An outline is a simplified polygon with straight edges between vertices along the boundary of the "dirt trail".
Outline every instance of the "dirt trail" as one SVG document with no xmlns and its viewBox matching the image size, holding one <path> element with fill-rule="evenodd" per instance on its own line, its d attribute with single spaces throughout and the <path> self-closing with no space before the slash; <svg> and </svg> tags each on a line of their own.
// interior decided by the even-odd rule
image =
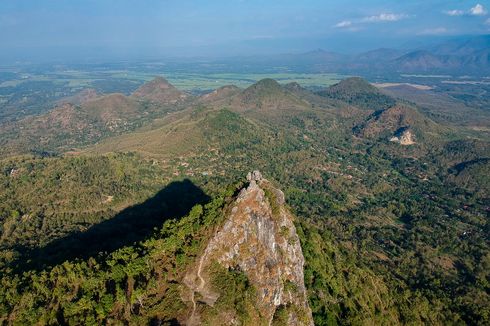
<svg viewBox="0 0 490 326">
<path fill-rule="evenodd" d="M 197 304 L 195 298 L 195 293 L 200 291 L 204 288 L 205 284 L 205 280 L 202 278 L 201 273 L 203 262 L 204 255 L 202 255 L 200 260 L 197 272 L 197 276 L 199 279 L 200 283 L 195 291 L 191 289 L 191 300 L 193 304 L 193 309 L 188 321 L 187 325 L 190 326 L 195 325 L 199 325 L 199 320 L 195 320 L 196 318 L 195 313 L 197 308 Z"/>
</svg>

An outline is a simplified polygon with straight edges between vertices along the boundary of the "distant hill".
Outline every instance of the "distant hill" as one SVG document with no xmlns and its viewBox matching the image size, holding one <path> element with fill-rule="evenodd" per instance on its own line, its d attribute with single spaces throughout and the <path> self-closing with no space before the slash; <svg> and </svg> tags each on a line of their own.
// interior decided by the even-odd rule
<svg viewBox="0 0 490 326">
<path fill-rule="evenodd" d="M 433 45 L 426 46 L 406 54 L 395 59 L 391 62 L 390 67 L 399 71 L 406 72 L 435 72 L 477 74 L 487 73 L 490 69 L 490 35 L 479 36 L 467 38 L 459 38 Z"/>
<path fill-rule="evenodd" d="M 134 92 L 133 91 L 132 97 L 147 100 L 159 104 L 176 104 L 185 100 L 189 99 L 189 95 L 179 90 L 169 83 L 168 81 L 161 77 L 156 77 L 155 79 L 149 82 L 144 84 L 140 87 Z"/>
<path fill-rule="evenodd" d="M 471 55 L 477 52 L 490 49 L 490 35 L 478 35 L 480 36 L 466 37 L 460 37 L 437 44 L 426 46 L 425 49 L 437 55 L 445 55 L 462 56 Z"/>
<path fill-rule="evenodd" d="M 428 45 L 398 49 L 382 48 L 356 54 L 345 54 L 319 49 L 302 53 L 296 53 L 264 56 L 236 57 L 214 62 L 232 71 L 257 72 L 269 72 L 278 71 L 272 67 L 280 67 L 289 71 L 301 73 L 327 73 L 332 71 L 352 75 L 389 75 L 395 73 L 418 73 L 465 74 L 484 76 L 490 74 L 490 60 L 488 53 L 490 46 L 490 35 L 460 37 L 432 43 Z"/>
<path fill-rule="evenodd" d="M 116 94 L 110 94 L 86 103 L 82 104 L 81 109 L 93 118 L 106 124 L 110 124 L 119 120 L 130 120 L 137 117 L 140 113 L 141 109 L 134 99 L 132 99 L 122 94 L 114 93 Z"/>
<path fill-rule="evenodd" d="M 450 123 L 456 125 L 461 125 L 477 127 L 484 127 L 490 124 L 490 118 L 484 110 L 473 107 L 461 100 L 451 96 L 443 92 L 438 92 L 432 89 L 424 89 L 413 85 L 403 84 L 397 84 L 389 85 L 380 85 L 382 92 L 394 98 L 413 103 L 419 107 L 421 111 L 434 121 L 444 123 Z"/>
<path fill-rule="evenodd" d="M 86 91 L 67 99 L 47 113 L 37 116 L 32 116 L 13 122 L 0 125 L 0 131 L 2 148 L 0 153 L 20 153 L 32 150 L 50 151 L 63 150 L 92 143 L 109 136 L 133 130 L 156 118 L 165 116 L 167 113 L 181 109 L 181 104 L 188 98 L 186 94 L 176 89 L 162 78 L 158 78 L 142 86 L 131 96 L 116 93 L 99 96 L 91 90 Z M 67 101 L 79 104 L 63 103 Z"/>
<path fill-rule="evenodd" d="M 407 50 L 402 50 L 385 48 L 377 49 L 361 53 L 355 56 L 355 60 L 360 62 L 367 63 L 371 64 L 378 61 L 383 62 L 391 61 L 400 57 L 407 53 Z"/>
<path fill-rule="evenodd" d="M 201 96 L 199 99 L 199 101 L 204 103 L 209 102 L 211 102 L 228 98 L 237 94 L 241 91 L 237 86 L 233 85 L 227 85 L 219 88 Z"/>
<path fill-rule="evenodd" d="M 448 63 L 449 58 L 438 56 L 426 51 L 417 51 L 411 52 L 400 57 L 395 59 L 395 61 L 397 68 L 404 71 L 409 70 L 415 70 L 419 69 L 424 70 L 428 70 L 436 68 L 440 68 Z"/>
<path fill-rule="evenodd" d="M 237 95 L 234 99 L 234 103 L 241 105 L 245 109 L 284 109 L 290 107 L 304 106 L 306 104 L 285 89 L 276 81 L 272 79 L 263 79 L 245 89 L 244 91 Z"/>
<path fill-rule="evenodd" d="M 375 87 L 365 80 L 358 77 L 351 77 L 331 86 L 323 91 L 318 92 L 317 94 L 324 97 L 340 100 L 363 109 L 376 110 L 387 108 L 395 104 L 395 100 L 392 98 L 382 93 Z"/>
<path fill-rule="evenodd" d="M 243 90 L 233 87 L 228 86 L 224 88 L 221 88 L 212 93 L 201 97 L 201 101 L 207 105 L 218 109 L 223 108 L 227 108 L 235 112 L 245 113 L 248 115 L 252 115 L 273 118 L 285 118 L 289 113 L 311 107 L 311 104 L 296 95 L 273 79 L 263 79 Z"/>
<path fill-rule="evenodd" d="M 195 144 L 197 149 L 206 138 L 201 128 L 205 125 L 195 125 L 206 115 L 209 120 L 212 111 L 225 109 L 238 114 L 241 119 L 245 118 L 260 124 L 265 123 L 273 125 L 277 128 L 290 128 L 293 120 L 295 128 L 305 125 L 306 120 L 308 125 L 314 126 L 317 119 L 324 119 L 332 123 L 332 132 L 337 134 L 354 129 L 356 135 L 364 138 L 400 137 L 406 129 L 412 132 L 413 139 L 422 139 L 428 129 L 438 130 L 434 122 L 412 108 L 397 106 L 394 98 L 385 94 L 362 78 L 352 76 L 318 93 L 313 93 L 296 83 L 282 85 L 272 79 L 263 79 L 243 90 L 233 86 L 225 86 L 198 98 L 188 97 L 162 78 L 158 78 L 142 86 L 130 96 L 111 94 L 100 96 L 79 105 L 64 104 L 40 116 L 33 116 L 16 122 L 0 125 L 2 154 L 7 155 L 32 152 L 61 152 L 78 149 L 114 136 L 128 134 L 127 138 L 121 139 L 118 144 L 112 144 L 103 150 L 131 150 L 144 144 L 147 152 L 160 152 L 173 144 L 177 147 L 177 141 L 185 149 L 187 142 Z M 127 133 L 144 126 L 149 126 L 135 138 Z M 223 126 L 228 124 L 220 114 Z M 299 135 L 302 131 L 300 127 L 294 132 Z M 334 122 L 342 118 L 341 123 Z M 184 128 L 183 121 L 188 121 Z"/>
<path fill-rule="evenodd" d="M 138 118 L 144 116 L 144 108 L 134 100 L 120 94 L 110 94 L 91 101 L 86 102 L 80 105 L 74 105 L 69 103 L 61 105 L 42 115 L 29 117 L 16 122 L 0 126 L 0 134 L 4 137 L 3 151 L 22 152 L 28 150 L 53 150 L 59 147 L 75 146 L 96 141 L 108 135 L 130 130 L 140 125 Z"/>
</svg>

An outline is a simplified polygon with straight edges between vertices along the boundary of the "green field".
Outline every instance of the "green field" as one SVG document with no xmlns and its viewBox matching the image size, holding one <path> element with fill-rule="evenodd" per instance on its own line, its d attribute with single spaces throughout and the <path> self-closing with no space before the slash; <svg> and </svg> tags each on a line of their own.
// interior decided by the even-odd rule
<svg viewBox="0 0 490 326">
<path fill-rule="evenodd" d="M 119 70 L 99 72 L 92 73 L 73 70 L 40 75 L 30 74 L 23 76 L 28 78 L 6 81 L 0 84 L 0 87 L 16 86 L 27 81 L 49 81 L 61 84 L 65 83 L 69 88 L 87 87 L 91 87 L 94 81 L 113 80 L 136 82 L 142 83 L 151 80 L 157 75 L 161 75 L 178 88 L 187 91 L 198 91 L 214 89 L 227 85 L 235 85 L 239 87 L 247 87 L 259 80 L 266 78 L 272 78 L 282 83 L 297 82 L 305 87 L 325 87 L 334 84 L 347 76 L 332 73 L 328 74 L 277 73 L 261 74 L 233 73 L 218 73 L 208 74 L 165 72 L 161 74 Z"/>
<path fill-rule="evenodd" d="M 247 87 L 259 80 L 266 78 L 272 78 L 282 83 L 296 82 L 305 87 L 314 87 L 312 86 L 325 87 L 338 82 L 346 76 L 335 74 L 311 74 L 289 73 L 256 74 L 230 73 L 206 74 L 193 74 L 173 73 L 166 76 L 168 80 L 178 88 L 185 90 L 199 90 L 214 89 L 223 86 L 232 84 L 241 87 Z M 147 76 L 148 80 L 154 76 Z"/>
</svg>

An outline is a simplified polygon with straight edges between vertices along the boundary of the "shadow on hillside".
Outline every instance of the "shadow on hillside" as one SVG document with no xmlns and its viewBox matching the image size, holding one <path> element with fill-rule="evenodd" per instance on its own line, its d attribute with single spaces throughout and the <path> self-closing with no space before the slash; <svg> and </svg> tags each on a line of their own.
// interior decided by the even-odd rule
<svg viewBox="0 0 490 326">
<path fill-rule="evenodd" d="M 101 252 L 110 252 L 146 238 L 157 228 L 161 227 L 164 221 L 173 218 L 180 218 L 188 214 L 193 205 L 207 203 L 211 199 L 200 188 L 193 184 L 189 179 L 173 182 L 161 190 L 153 197 L 140 204 L 125 209 L 117 214 L 112 218 L 95 225 L 83 232 L 76 232 L 56 240 L 41 248 L 30 249 L 26 248 L 16 248 L 21 254 L 20 259 L 16 261 L 15 271 L 20 272 L 30 269 L 40 269 L 62 263 L 67 260 L 72 260 L 77 258 L 84 259 L 95 256 Z"/>
</svg>

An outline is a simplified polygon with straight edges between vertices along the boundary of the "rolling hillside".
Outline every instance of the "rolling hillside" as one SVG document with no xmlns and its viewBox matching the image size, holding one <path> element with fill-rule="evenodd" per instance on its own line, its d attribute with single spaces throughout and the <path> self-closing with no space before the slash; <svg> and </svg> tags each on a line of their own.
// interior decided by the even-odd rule
<svg viewBox="0 0 490 326">
<path fill-rule="evenodd" d="M 30 117 L 17 121 L 0 125 L 1 142 L 2 146 L 1 155 L 35 152 L 61 152 L 77 148 L 88 144 L 92 144 L 107 137 L 131 131 L 171 112 L 180 110 L 188 97 L 185 93 L 181 92 L 161 78 L 156 79 L 144 85 L 129 97 L 118 93 L 96 96 L 90 91 L 86 94 L 66 99 L 58 106 L 44 114 Z"/>
<path fill-rule="evenodd" d="M 395 99 L 381 93 L 378 89 L 359 77 L 353 77 L 344 80 L 337 84 L 333 85 L 325 90 L 317 93 L 318 95 L 329 98 L 341 101 L 360 108 L 370 110 L 378 110 L 385 109 L 395 104 Z"/>
<path fill-rule="evenodd" d="M 485 133 L 473 133 L 480 138 L 468 139 L 466 131 L 427 117 L 424 112 L 379 92 L 364 80 L 351 79 L 327 89 L 325 94 L 314 94 L 294 84 L 283 86 L 272 80 L 263 80 L 244 90 L 228 87 L 175 106 L 158 105 L 150 100 L 113 94 L 77 106 L 67 105 L 38 118 L 26 149 L 45 148 L 36 137 L 43 124 L 51 127 L 63 141 L 47 143 L 60 154 L 52 158 L 41 155 L 4 156 L 0 163 L 0 203 L 0 264 L 3 284 L 11 284 L 0 289 L 0 307 L 11 320 L 27 322 L 34 320 L 66 322 L 70 321 L 185 322 L 190 315 L 212 321 L 219 317 L 211 304 L 217 291 L 225 301 L 216 301 L 230 313 L 258 320 L 249 284 L 262 284 L 257 279 L 246 277 L 237 269 L 206 265 L 201 278 L 212 283 L 212 274 L 228 280 L 224 287 L 206 287 L 190 272 L 225 215 L 242 186 L 227 188 L 252 170 L 259 169 L 275 188 L 279 185 L 292 212 L 297 218 L 295 225 L 304 256 L 304 284 L 314 323 L 321 325 L 331 323 L 403 324 L 407 322 L 441 324 L 487 322 L 490 299 L 487 289 L 489 246 L 487 232 L 488 192 L 485 183 L 490 148 Z M 110 132 L 107 122 L 128 117 L 142 125 Z M 389 139 L 409 130 L 413 133 L 412 144 L 404 146 Z M 286 305 L 277 307 L 277 320 L 295 315 Z M 104 134 L 80 141 L 76 135 L 87 135 L 87 130 L 107 130 Z M 28 131 L 12 128 L 6 145 Z M 78 284 L 58 276 L 74 269 Z M 65 152 L 68 144 L 82 146 L 78 152 Z M 277 199 L 277 191 L 263 191 L 266 196 Z M 30 293 L 36 293 L 39 301 L 28 301 Z M 270 205 L 271 212 L 282 211 L 276 205 Z M 185 286 L 184 275 L 192 275 Z M 28 273 L 18 282 L 21 271 Z M 284 239 L 285 230 L 278 233 Z"/>
</svg>

